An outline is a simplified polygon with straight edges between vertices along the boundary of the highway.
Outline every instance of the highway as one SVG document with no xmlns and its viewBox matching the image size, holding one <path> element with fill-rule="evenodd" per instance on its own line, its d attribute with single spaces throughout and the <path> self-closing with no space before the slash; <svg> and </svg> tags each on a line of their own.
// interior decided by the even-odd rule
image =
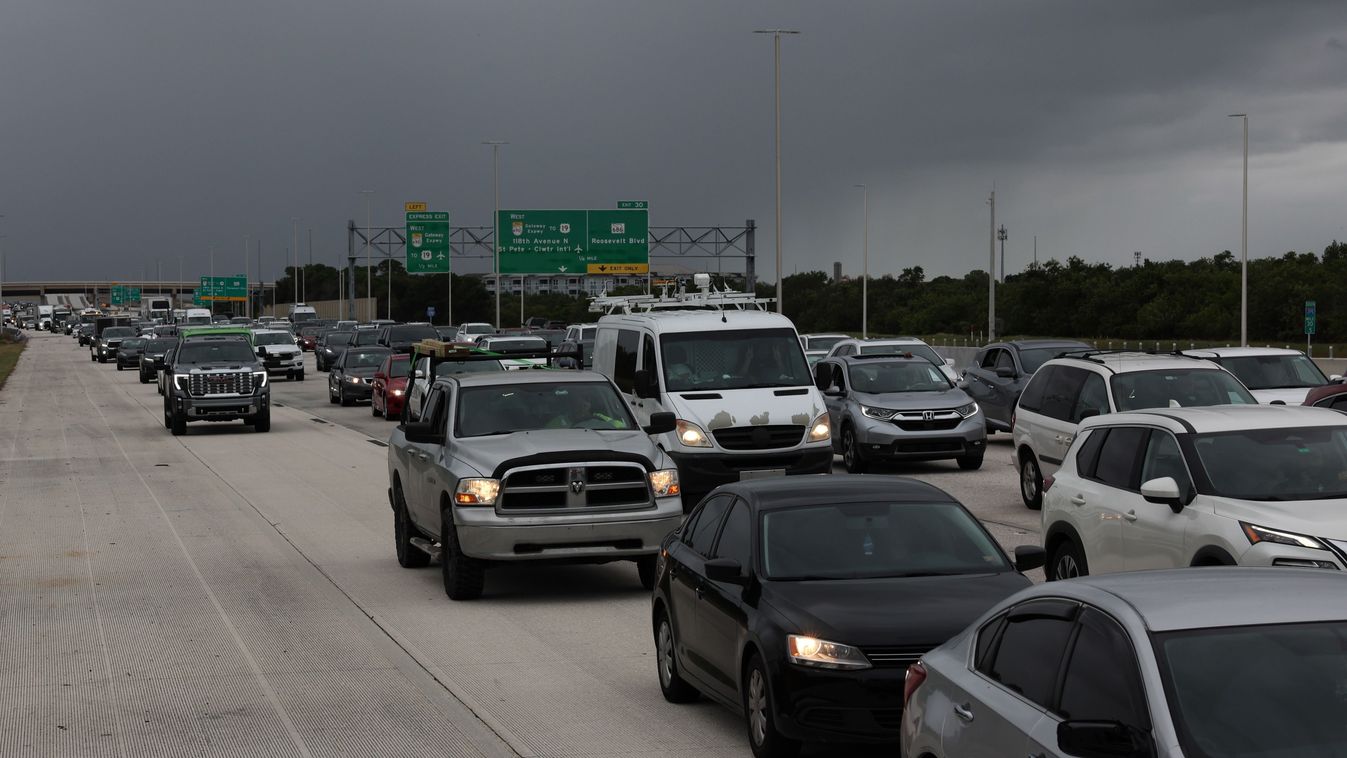
<svg viewBox="0 0 1347 758">
<path fill-rule="evenodd" d="M 273 431 L 260 435 L 239 424 L 192 424 L 186 437 L 172 437 L 162 424 L 162 399 L 132 373 L 96 364 L 68 337 L 33 333 L 32 342 L 0 397 L 0 710 L 0 755 L 157 755 L 748 756 L 743 719 L 713 704 L 674 706 L 662 700 L 656 678 L 647 593 L 641 591 L 633 564 L 493 568 L 483 600 L 454 604 L 444 596 L 438 568 L 404 571 L 394 559 L 384 442 L 393 424 L 371 416 L 368 405 L 346 408 L 327 403 L 325 377 L 310 364 L 307 382 L 274 381 Z M 962 473 L 952 461 L 887 469 L 933 482 L 961 499 L 1007 547 L 1038 541 L 1038 517 L 1020 503 L 1007 435 L 994 435 L 982 470 Z"/>
</svg>

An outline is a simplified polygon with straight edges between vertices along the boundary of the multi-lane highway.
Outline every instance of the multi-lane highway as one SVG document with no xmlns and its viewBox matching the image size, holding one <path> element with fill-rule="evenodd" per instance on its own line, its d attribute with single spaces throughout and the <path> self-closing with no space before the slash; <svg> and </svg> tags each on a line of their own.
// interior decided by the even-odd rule
<svg viewBox="0 0 1347 758">
<path fill-rule="evenodd" d="M 495 568 L 485 598 L 460 604 L 446 600 L 437 569 L 403 570 L 394 558 L 384 441 L 393 424 L 371 416 L 368 406 L 344 408 L 327 403 L 325 379 L 309 362 L 309 381 L 273 384 L 273 430 L 261 435 L 237 423 L 191 425 L 186 436 L 173 438 L 163 426 L 161 397 L 133 373 L 93 364 L 71 339 L 37 333 L 0 398 L 0 755 L 213 755 L 748 756 L 743 720 L 710 702 L 678 707 L 663 701 L 656 678 L 647 593 L 641 590 L 633 564 Z M 1006 436 L 997 435 L 982 470 L 965 473 L 951 461 L 888 470 L 928 480 L 960 498 L 1006 546 L 1037 542 L 1038 518 L 1020 503 Z"/>
</svg>

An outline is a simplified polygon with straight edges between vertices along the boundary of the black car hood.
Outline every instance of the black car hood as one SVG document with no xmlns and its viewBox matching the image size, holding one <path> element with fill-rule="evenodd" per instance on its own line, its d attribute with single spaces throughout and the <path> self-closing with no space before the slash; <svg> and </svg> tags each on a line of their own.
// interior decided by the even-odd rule
<svg viewBox="0 0 1347 758">
<path fill-rule="evenodd" d="M 1012 570 L 1000 573 L 969 574 L 950 576 L 824 581 L 763 582 L 763 600 L 771 605 L 797 627 L 786 633 L 802 633 L 841 643 L 859 646 L 933 646 L 945 642 L 999 601 L 1032 584 L 1029 579 Z"/>
</svg>

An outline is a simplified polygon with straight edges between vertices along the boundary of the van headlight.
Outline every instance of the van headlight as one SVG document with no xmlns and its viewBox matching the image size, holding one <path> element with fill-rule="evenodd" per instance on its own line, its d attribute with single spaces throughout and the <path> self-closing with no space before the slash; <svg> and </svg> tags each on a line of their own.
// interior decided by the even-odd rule
<svg viewBox="0 0 1347 758">
<path fill-rule="evenodd" d="M 499 493 L 500 481 L 492 478 L 466 478 L 459 481 L 455 491 L 454 501 L 458 506 L 491 506 L 495 504 Z"/>
<path fill-rule="evenodd" d="M 808 435 L 808 442 L 817 442 L 829 440 L 831 435 L 828 414 L 824 413 L 816 417 L 811 423 Z"/>
<path fill-rule="evenodd" d="M 683 445 L 689 447 L 712 447 L 711 442 L 705 431 L 695 423 L 679 419 L 676 423 L 676 432 L 679 442 Z"/>
<path fill-rule="evenodd" d="M 680 495 L 681 491 L 677 469 L 663 469 L 650 472 L 649 480 L 656 497 L 668 497 Z"/>
<path fill-rule="evenodd" d="M 858 648 L 803 635 L 791 634 L 788 638 L 788 655 L 791 662 L 799 665 L 829 669 L 864 669 L 871 668 L 871 663 Z"/>
</svg>

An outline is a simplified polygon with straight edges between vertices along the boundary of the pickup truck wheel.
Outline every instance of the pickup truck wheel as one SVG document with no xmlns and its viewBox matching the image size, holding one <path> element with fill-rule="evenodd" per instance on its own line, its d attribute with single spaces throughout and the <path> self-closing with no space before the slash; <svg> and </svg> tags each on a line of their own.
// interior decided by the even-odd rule
<svg viewBox="0 0 1347 758">
<path fill-rule="evenodd" d="M 463 555 L 454 526 L 452 513 L 446 508 L 442 513 L 441 541 L 442 555 L 442 568 L 444 588 L 449 598 L 456 601 L 477 599 L 482 595 L 484 584 L 484 567 L 481 561 Z"/>
<path fill-rule="evenodd" d="M 410 540 L 415 534 L 415 530 L 411 523 L 402 489 L 400 483 L 394 486 L 394 495 L 395 505 L 394 509 L 395 543 L 397 560 L 400 566 L 407 569 L 423 568 L 429 564 L 430 556 L 425 552 L 411 544 Z"/>
<path fill-rule="evenodd" d="M 170 410 L 170 429 L 173 436 L 181 436 L 186 434 L 186 420 L 184 416 L 173 410 Z"/>
<path fill-rule="evenodd" d="M 646 591 L 653 591 L 656 579 L 656 556 L 651 555 L 642 557 L 635 560 L 641 585 Z"/>
<path fill-rule="evenodd" d="M 302 369 L 295 374 L 294 379 L 296 381 L 304 381 L 305 377 L 305 373 Z"/>
<path fill-rule="evenodd" d="M 270 413 L 270 407 L 268 406 L 252 418 L 250 422 L 256 432 L 268 432 L 271 426 Z"/>
</svg>

